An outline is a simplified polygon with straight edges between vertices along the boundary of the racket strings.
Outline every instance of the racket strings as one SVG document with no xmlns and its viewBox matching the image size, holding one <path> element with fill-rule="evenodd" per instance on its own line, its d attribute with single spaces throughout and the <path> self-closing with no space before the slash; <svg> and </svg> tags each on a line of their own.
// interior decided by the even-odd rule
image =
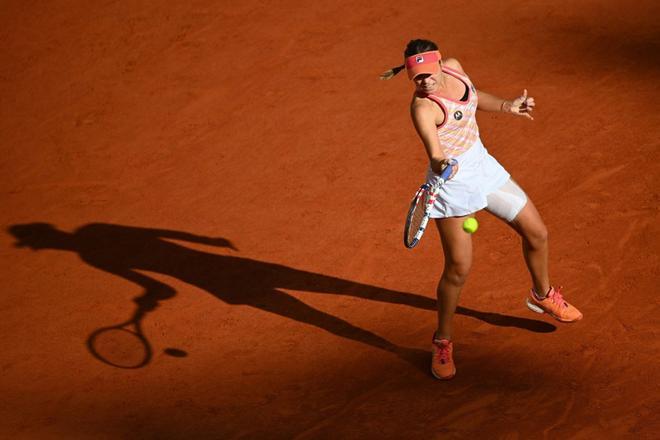
<svg viewBox="0 0 660 440">
<path fill-rule="evenodd" d="M 423 196 L 416 206 L 411 219 L 411 224 L 408 235 L 410 242 L 416 236 L 421 226 L 425 213 L 425 201 L 426 197 Z"/>
<path fill-rule="evenodd" d="M 107 364 L 121 368 L 138 368 L 147 364 L 151 357 L 151 349 L 145 338 L 137 332 L 121 327 L 101 328 L 93 333 L 88 341 L 88 345 L 93 355 L 98 359 Z"/>
<path fill-rule="evenodd" d="M 419 231 L 423 227 L 426 214 L 426 208 L 431 199 L 432 195 L 427 191 L 423 191 L 421 195 L 417 198 L 414 206 L 413 206 L 409 215 L 409 222 L 405 237 L 407 242 L 406 245 L 409 246 L 419 239 L 423 231 Z"/>
</svg>

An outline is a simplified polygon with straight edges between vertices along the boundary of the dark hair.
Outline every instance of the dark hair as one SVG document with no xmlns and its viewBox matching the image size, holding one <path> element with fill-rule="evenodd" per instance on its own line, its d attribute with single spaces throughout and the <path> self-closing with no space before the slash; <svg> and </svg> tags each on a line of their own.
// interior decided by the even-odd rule
<svg viewBox="0 0 660 440">
<path fill-rule="evenodd" d="M 433 41 L 421 39 L 417 39 L 409 41 L 404 52 L 404 59 L 417 54 L 434 50 L 438 50 L 438 47 Z M 405 69 L 405 64 L 401 65 L 393 68 L 381 74 L 380 79 L 388 80 L 398 74 L 401 70 Z"/>
<path fill-rule="evenodd" d="M 404 52 L 404 58 L 405 58 L 421 53 L 431 51 L 438 50 L 438 47 L 433 41 L 421 39 L 415 39 L 417 40 L 412 40 L 408 43 Z"/>
</svg>

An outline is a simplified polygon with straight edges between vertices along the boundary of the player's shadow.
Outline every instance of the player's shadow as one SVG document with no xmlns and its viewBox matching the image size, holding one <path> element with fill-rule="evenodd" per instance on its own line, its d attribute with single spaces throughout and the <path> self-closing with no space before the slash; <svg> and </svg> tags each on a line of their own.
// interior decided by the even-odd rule
<svg viewBox="0 0 660 440">
<path fill-rule="evenodd" d="M 159 273 L 176 278 L 205 290 L 228 304 L 250 306 L 320 328 L 333 334 L 391 352 L 426 371 L 426 351 L 400 347 L 375 334 L 334 316 L 314 308 L 286 293 L 281 289 L 350 296 L 436 311 L 435 300 L 422 296 L 369 285 L 271 263 L 230 255 L 219 255 L 189 248 L 169 240 L 183 241 L 235 249 L 227 239 L 200 236 L 184 232 L 98 223 L 85 225 L 70 233 L 59 230 L 47 223 L 12 225 L 8 230 L 17 240 L 15 246 L 35 249 L 55 249 L 75 252 L 89 265 L 131 281 L 142 287 L 143 291 L 135 300 L 140 316 L 156 308 L 159 302 L 175 296 L 176 292 L 172 287 L 146 275 L 140 271 Z M 541 321 L 478 311 L 459 306 L 457 312 L 499 326 L 512 326 L 536 332 L 550 332 L 556 329 L 554 325 Z"/>
</svg>

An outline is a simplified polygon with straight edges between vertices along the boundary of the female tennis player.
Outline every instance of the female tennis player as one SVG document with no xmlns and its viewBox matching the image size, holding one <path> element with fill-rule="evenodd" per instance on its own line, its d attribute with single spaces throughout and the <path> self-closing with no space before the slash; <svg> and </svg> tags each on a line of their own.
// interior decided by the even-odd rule
<svg viewBox="0 0 660 440">
<path fill-rule="evenodd" d="M 522 238 L 524 258 L 533 282 L 526 305 L 535 312 L 549 314 L 561 322 L 573 322 L 582 318 L 582 313 L 563 299 L 560 289 L 551 285 L 548 272 L 548 248 L 547 229 L 533 203 L 499 163 L 488 152 L 481 141 L 475 116 L 476 110 L 506 113 L 531 119 L 535 103 L 525 90 L 521 96 L 512 100 L 502 99 L 475 88 L 458 61 L 452 58 L 443 60 L 436 44 L 427 40 L 411 40 L 404 51 L 405 63 L 383 74 L 385 80 L 405 69 L 415 88 L 410 107 L 413 123 L 424 145 L 430 161 L 427 182 L 433 183 L 452 158 L 456 160 L 449 180 L 441 187 L 431 213 L 439 230 L 445 258 L 444 269 L 437 289 L 438 307 L 438 327 L 432 339 L 432 374 L 439 379 L 451 379 L 456 371 L 453 359 L 452 322 L 459 296 L 472 265 L 472 246 L 471 235 L 463 230 L 463 223 L 467 217 L 484 208 L 510 225 Z"/>
</svg>

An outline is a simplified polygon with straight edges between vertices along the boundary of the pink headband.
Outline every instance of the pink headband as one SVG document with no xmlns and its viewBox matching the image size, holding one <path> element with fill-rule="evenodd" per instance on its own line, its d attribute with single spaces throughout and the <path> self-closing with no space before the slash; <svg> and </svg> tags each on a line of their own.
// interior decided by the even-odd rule
<svg viewBox="0 0 660 440">
<path fill-rule="evenodd" d="M 441 55 L 439 51 L 435 50 L 417 54 L 406 58 L 405 65 L 409 79 L 413 79 L 420 74 L 434 74 L 440 71 L 439 61 L 441 60 Z"/>
</svg>

